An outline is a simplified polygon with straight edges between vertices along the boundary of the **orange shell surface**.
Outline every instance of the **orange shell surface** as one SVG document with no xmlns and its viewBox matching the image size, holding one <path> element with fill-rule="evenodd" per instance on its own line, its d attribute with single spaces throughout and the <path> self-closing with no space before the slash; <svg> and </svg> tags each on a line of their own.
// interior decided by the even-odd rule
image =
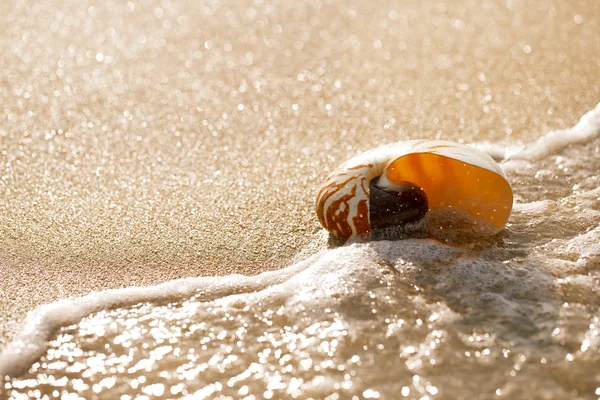
<svg viewBox="0 0 600 400">
<path fill-rule="evenodd" d="M 397 183 L 408 181 L 420 186 L 426 192 L 430 209 L 440 208 L 444 207 L 461 209 L 470 215 L 488 222 L 498 229 L 502 229 L 506 223 L 511 213 L 513 201 L 512 189 L 504 177 L 487 169 L 442 155 L 429 153 L 415 153 L 406 155 L 392 162 L 387 170 L 387 176 L 390 181 Z"/>
</svg>

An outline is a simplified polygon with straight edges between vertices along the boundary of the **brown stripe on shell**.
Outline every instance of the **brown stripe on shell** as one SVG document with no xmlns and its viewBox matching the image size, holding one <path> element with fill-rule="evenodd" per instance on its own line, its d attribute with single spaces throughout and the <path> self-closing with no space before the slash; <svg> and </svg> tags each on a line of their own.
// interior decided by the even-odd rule
<svg viewBox="0 0 600 400">
<path fill-rule="evenodd" d="M 336 178 L 340 179 L 339 178 L 347 176 L 346 174 L 339 174 L 335 175 L 332 175 L 327 178 L 324 185 L 322 186 L 317 195 L 317 199 L 318 199 L 325 194 L 323 193 L 329 190 L 332 189 L 338 190 L 343 187 L 349 182 L 356 178 L 354 177 L 349 178 L 340 184 L 336 183 Z"/>
<path fill-rule="evenodd" d="M 326 224 L 324 225 L 330 232 L 334 233 L 337 237 L 345 239 L 352 235 L 352 228 L 348 222 L 348 216 L 350 212 L 350 208 L 348 202 L 356 193 L 356 187 L 355 185 L 349 193 L 333 201 L 329 208 L 330 212 L 325 215 Z M 341 210 L 341 204 L 345 204 L 344 210 Z"/>
<path fill-rule="evenodd" d="M 342 184 L 336 184 L 335 181 L 341 178 L 348 176 L 347 171 L 352 171 L 366 168 L 368 169 L 374 166 L 371 164 L 362 164 L 355 166 L 346 168 L 344 172 L 334 173 L 331 174 L 326 178 L 325 183 L 332 181 L 334 181 L 328 184 L 324 184 L 320 189 L 317 195 L 317 197 L 321 196 L 321 193 L 325 190 L 334 185 L 338 187 L 342 187 L 348 182 L 353 179 L 356 179 L 360 176 L 356 175 L 353 175 Z"/>
<path fill-rule="evenodd" d="M 328 183 L 321 188 L 317 196 L 317 213 L 322 213 L 325 203 L 329 197 L 345 187 L 349 183 L 357 177 L 351 177 L 339 183 L 337 183 L 334 181 Z"/>
<path fill-rule="evenodd" d="M 331 224 L 328 217 L 324 215 L 324 211 L 325 205 L 328 199 L 333 195 L 334 195 L 345 186 L 355 178 L 352 177 L 340 183 L 336 183 L 335 181 L 329 183 L 323 186 L 319 193 L 317 197 L 316 210 L 318 217 L 321 223 L 326 229 L 331 230 L 335 227 Z M 331 209 L 332 206 L 328 207 Z M 355 194 L 355 188 L 354 191 Z"/>
<path fill-rule="evenodd" d="M 373 166 L 373 164 L 363 164 L 352 167 L 349 167 L 345 170 L 349 171 L 366 168 L 372 168 Z"/>
<path fill-rule="evenodd" d="M 370 232 L 369 209 L 367 200 L 360 200 L 357 206 L 358 209 L 357 214 L 353 219 L 353 223 L 356 229 L 357 233 L 361 234 L 365 234 Z"/>
<path fill-rule="evenodd" d="M 357 170 L 373 168 L 372 164 L 364 164 L 347 168 L 341 173 L 336 173 L 329 176 L 326 180 L 324 185 L 320 189 L 317 195 L 316 209 L 317 215 L 323 227 L 339 238 L 346 239 L 353 235 L 353 226 L 357 234 L 364 234 L 370 232 L 369 213 L 368 203 L 369 193 L 368 188 L 365 187 L 365 179 L 361 173 L 348 177 L 348 172 Z M 356 215 L 352 217 L 350 223 L 349 216 L 351 211 L 350 206 L 350 202 L 355 196 L 360 181 L 360 189 L 365 193 L 367 200 L 361 199 L 356 206 Z M 331 203 L 327 209 L 327 213 L 325 213 L 325 205 L 331 199 Z M 348 192 L 343 195 L 341 191 Z M 340 207 L 344 207 L 343 211 Z"/>
<path fill-rule="evenodd" d="M 432 146 L 427 148 L 427 151 L 436 150 L 440 149 L 453 147 L 454 146 L 446 145 L 435 145 L 437 146 Z"/>
</svg>

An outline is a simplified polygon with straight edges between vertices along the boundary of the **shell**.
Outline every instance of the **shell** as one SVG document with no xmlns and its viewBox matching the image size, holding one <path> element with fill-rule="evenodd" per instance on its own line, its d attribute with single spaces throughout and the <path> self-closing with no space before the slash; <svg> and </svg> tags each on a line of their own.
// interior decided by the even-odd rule
<svg viewBox="0 0 600 400">
<path fill-rule="evenodd" d="M 365 152 L 343 163 L 328 176 L 318 192 L 316 199 L 316 210 L 320 223 L 333 235 L 341 239 L 365 235 L 371 232 L 369 212 L 369 185 L 371 180 L 380 177 L 379 182 L 389 186 L 407 181 L 417 185 L 425 191 L 429 205 L 429 215 L 434 211 L 456 211 L 471 218 L 474 225 L 487 226 L 489 233 L 494 234 L 502 230 L 511 212 L 513 200 L 512 190 L 501 167 L 487 154 L 468 146 L 447 141 L 435 140 L 430 141 L 418 140 L 400 142 L 379 147 Z"/>
</svg>

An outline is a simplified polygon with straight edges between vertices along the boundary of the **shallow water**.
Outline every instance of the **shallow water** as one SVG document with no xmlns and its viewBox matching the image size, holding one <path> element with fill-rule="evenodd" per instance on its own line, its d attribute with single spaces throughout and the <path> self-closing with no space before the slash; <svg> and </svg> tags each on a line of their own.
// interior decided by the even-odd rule
<svg viewBox="0 0 600 400">
<path fill-rule="evenodd" d="M 15 398 L 78 395 L 88 398 L 128 398 L 138 396 L 153 398 L 336 398 L 484 399 L 495 398 L 520 399 L 594 399 L 600 397 L 600 174 L 600 108 L 596 108 L 578 128 L 550 135 L 501 163 L 515 191 L 515 205 L 508 227 L 497 237 L 478 240 L 409 239 L 351 243 L 344 246 L 327 248 L 285 269 L 249 278 L 238 276 L 182 280 L 141 291 L 134 289 L 102 293 L 44 308 L 30 316 L 29 326 L 19 340 L 0 357 L 0 371 L 14 375 L 4 383 L 5 393 Z M 561 149 L 546 144 L 573 141 L 587 131 L 587 139 Z M 325 235 L 315 236 L 313 249 L 325 243 Z M 496 146 L 489 151 L 501 153 L 506 150 Z"/>
</svg>

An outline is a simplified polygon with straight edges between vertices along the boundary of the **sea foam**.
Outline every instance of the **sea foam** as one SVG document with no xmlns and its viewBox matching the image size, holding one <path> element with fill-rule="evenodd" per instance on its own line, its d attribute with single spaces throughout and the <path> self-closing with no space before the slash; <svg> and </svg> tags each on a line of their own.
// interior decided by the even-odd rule
<svg viewBox="0 0 600 400">
<path fill-rule="evenodd" d="M 474 144 L 473 146 L 487 153 L 495 159 L 500 161 L 515 160 L 525 160 L 532 161 L 558 152 L 569 145 L 586 142 L 596 137 L 600 134 L 600 102 L 596 107 L 582 116 L 576 125 L 570 128 L 551 131 L 539 138 L 535 141 L 519 145 L 504 146 L 491 143 Z"/>
</svg>

